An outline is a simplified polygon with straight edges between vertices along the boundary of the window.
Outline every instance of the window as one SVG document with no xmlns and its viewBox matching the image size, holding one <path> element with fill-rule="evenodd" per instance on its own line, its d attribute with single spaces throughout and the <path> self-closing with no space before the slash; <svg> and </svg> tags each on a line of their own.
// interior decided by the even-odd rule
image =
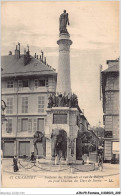
<svg viewBox="0 0 121 195">
<path fill-rule="evenodd" d="M 28 131 L 28 120 L 29 119 L 26 118 L 22 119 L 22 131 Z"/>
<path fill-rule="evenodd" d="M 7 84 L 7 88 L 13 88 L 13 83 L 14 85 L 13 81 L 8 81 Z"/>
<path fill-rule="evenodd" d="M 29 86 L 28 81 L 29 80 L 18 80 L 18 87 L 20 88 L 24 87 L 28 87 Z"/>
<path fill-rule="evenodd" d="M 67 124 L 67 114 L 54 114 L 53 117 L 53 123 L 56 124 Z"/>
<path fill-rule="evenodd" d="M 47 86 L 48 88 L 48 79 L 45 80 L 44 78 L 43 80 L 41 79 L 42 80 L 35 79 L 35 87 L 42 87 Z"/>
<path fill-rule="evenodd" d="M 28 87 L 28 80 L 23 80 L 23 87 Z"/>
<path fill-rule="evenodd" d="M 112 131 L 113 120 L 112 116 L 106 116 L 105 119 L 105 131 Z"/>
<path fill-rule="evenodd" d="M 8 114 L 12 114 L 13 112 L 13 98 L 7 98 L 7 102 L 6 113 Z"/>
<path fill-rule="evenodd" d="M 8 119 L 6 125 L 6 131 L 7 133 L 11 133 L 12 131 L 12 119 Z"/>
<path fill-rule="evenodd" d="M 22 97 L 22 113 L 28 113 L 28 97 Z"/>
<path fill-rule="evenodd" d="M 44 118 L 38 118 L 37 121 L 37 130 L 43 132 L 44 134 Z"/>
<path fill-rule="evenodd" d="M 40 112 L 44 112 L 44 111 L 45 97 L 43 96 L 39 96 L 38 99 L 38 110 L 39 114 Z"/>
<path fill-rule="evenodd" d="M 106 85 L 107 89 L 110 90 L 114 88 L 114 77 L 108 77 Z"/>
<path fill-rule="evenodd" d="M 112 92 L 107 92 L 106 95 L 106 112 L 111 112 L 112 114 L 113 110 L 113 97 L 114 93 Z"/>
<path fill-rule="evenodd" d="M 39 80 L 39 86 L 45 86 L 45 80 Z"/>
</svg>

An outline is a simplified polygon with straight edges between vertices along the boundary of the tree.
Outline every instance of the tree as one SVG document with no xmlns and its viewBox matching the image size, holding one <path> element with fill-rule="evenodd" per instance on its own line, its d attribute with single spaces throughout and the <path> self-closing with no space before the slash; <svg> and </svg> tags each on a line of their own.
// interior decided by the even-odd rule
<svg viewBox="0 0 121 195">
<path fill-rule="evenodd" d="M 79 130 L 78 134 L 77 143 L 77 159 L 79 160 L 81 159 L 83 154 L 85 154 L 89 155 L 89 152 L 92 152 L 96 150 L 96 143 L 91 133 L 92 132 L 87 131 L 81 132 Z"/>
</svg>

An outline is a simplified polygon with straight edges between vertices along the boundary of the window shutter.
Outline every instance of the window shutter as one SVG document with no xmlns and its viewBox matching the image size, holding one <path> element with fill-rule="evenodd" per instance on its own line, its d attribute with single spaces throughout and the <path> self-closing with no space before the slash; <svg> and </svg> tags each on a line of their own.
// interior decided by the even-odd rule
<svg viewBox="0 0 121 195">
<path fill-rule="evenodd" d="M 6 113 L 8 114 L 12 114 L 13 112 L 13 98 L 9 98 L 11 97 L 7 98 L 7 108 Z"/>
<path fill-rule="evenodd" d="M 36 89 L 38 86 L 38 79 L 36 79 L 34 81 Z"/>
<path fill-rule="evenodd" d="M 37 130 L 37 119 L 34 119 L 33 124 L 33 132 L 36 132 Z"/>
<path fill-rule="evenodd" d="M 24 87 L 23 86 L 22 80 L 18 80 L 18 87 L 20 88 Z"/>
<path fill-rule="evenodd" d="M 46 79 L 46 87 L 50 86 L 48 84 L 48 79 Z"/>
<path fill-rule="evenodd" d="M 17 88 L 18 87 L 17 82 L 16 80 L 14 83 L 14 88 Z"/>
<path fill-rule="evenodd" d="M 28 119 L 28 131 L 31 132 L 32 130 L 32 119 Z"/>
<path fill-rule="evenodd" d="M 18 119 L 18 132 L 22 131 L 21 130 L 21 119 Z"/>
<path fill-rule="evenodd" d="M 8 134 L 9 129 L 8 131 L 8 121 L 6 124 L 6 131 Z"/>
<path fill-rule="evenodd" d="M 12 119 L 8 119 L 7 123 L 6 124 L 6 131 L 7 133 L 11 133 L 12 131 Z"/>
</svg>

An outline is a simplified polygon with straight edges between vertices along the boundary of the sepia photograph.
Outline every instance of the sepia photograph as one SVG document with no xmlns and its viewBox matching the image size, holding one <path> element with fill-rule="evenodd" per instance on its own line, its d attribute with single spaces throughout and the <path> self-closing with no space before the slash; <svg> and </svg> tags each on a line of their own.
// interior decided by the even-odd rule
<svg viewBox="0 0 121 195">
<path fill-rule="evenodd" d="M 119 1 L 79 1 L 75 2 L 59 1 L 2 1 L 1 4 L 1 187 L 4 188 L 106 188 L 120 188 L 120 138 L 119 131 L 120 127 L 119 108 L 119 69 L 120 64 L 119 37 Z"/>
</svg>

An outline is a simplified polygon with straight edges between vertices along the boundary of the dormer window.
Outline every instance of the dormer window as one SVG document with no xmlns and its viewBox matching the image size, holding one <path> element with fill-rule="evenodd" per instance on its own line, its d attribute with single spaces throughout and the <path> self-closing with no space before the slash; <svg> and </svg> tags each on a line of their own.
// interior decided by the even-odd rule
<svg viewBox="0 0 121 195">
<path fill-rule="evenodd" d="M 42 80 L 35 79 L 35 87 L 42 87 L 46 86 L 47 88 L 48 84 L 48 79 L 44 80 L 46 79 L 40 79 Z"/>
<path fill-rule="evenodd" d="M 18 80 L 18 86 L 19 88 L 24 87 L 28 87 L 29 85 L 29 84 L 28 80 Z"/>
<path fill-rule="evenodd" d="M 23 80 L 23 87 L 28 87 L 28 80 Z"/>
<path fill-rule="evenodd" d="M 39 80 L 39 86 L 45 86 L 45 80 Z"/>
<path fill-rule="evenodd" d="M 7 84 L 7 88 L 13 88 L 14 82 L 12 81 L 8 81 Z"/>
</svg>

